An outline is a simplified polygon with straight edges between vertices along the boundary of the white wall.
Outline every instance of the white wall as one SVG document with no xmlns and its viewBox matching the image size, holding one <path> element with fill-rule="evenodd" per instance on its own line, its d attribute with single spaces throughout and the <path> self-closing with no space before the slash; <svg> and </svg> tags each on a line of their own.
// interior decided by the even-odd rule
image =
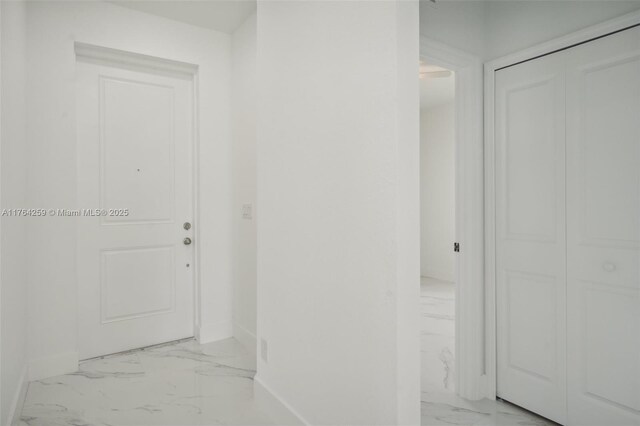
<svg viewBox="0 0 640 426">
<path fill-rule="evenodd" d="M 258 171 L 258 338 L 268 342 L 268 361 L 261 358 L 259 349 L 257 380 L 310 424 L 419 424 L 419 249 L 418 27 L 417 4 L 409 1 L 363 2 L 258 2 L 258 64 L 259 92 L 257 133 Z"/>
<path fill-rule="evenodd" d="M 257 99 L 256 70 L 256 15 L 254 14 L 232 34 L 232 104 L 232 142 L 233 198 L 232 207 L 233 229 L 233 314 L 234 336 L 254 353 L 256 344 L 256 285 L 257 281 L 256 260 L 256 184 L 256 103 Z M 242 219 L 242 208 L 244 204 L 252 204 L 252 219 Z"/>
<path fill-rule="evenodd" d="M 487 4 L 487 15 L 486 59 L 493 59 L 547 41 L 624 14 L 636 10 L 640 9 L 640 1 L 605 1 L 492 1 Z"/>
<path fill-rule="evenodd" d="M 485 56 L 485 50 L 486 12 L 487 6 L 485 1 L 445 0 L 434 3 L 429 0 L 421 0 L 420 5 L 420 34 L 447 45 L 482 58 Z"/>
<path fill-rule="evenodd" d="M 74 41 L 120 49 L 199 65 L 199 99 L 200 220 L 193 225 L 204 237 L 200 242 L 201 307 L 198 332 L 204 341 L 231 336 L 231 215 L 230 90 L 230 36 L 142 13 L 104 2 L 28 2 L 29 49 L 28 96 L 28 140 L 29 144 L 28 193 L 30 206 L 47 208 L 94 208 L 90 206 L 76 206 L 75 103 L 75 66 Z M 30 376 L 36 378 L 68 372 L 77 367 L 77 289 L 75 251 L 75 222 L 73 218 L 47 218 L 30 222 L 28 240 L 30 253 L 29 276 L 30 300 L 29 330 Z"/>
<path fill-rule="evenodd" d="M 493 59 L 570 33 L 629 12 L 640 9 L 640 1 L 635 0 L 627 1 L 596 0 L 574 1 L 542 0 L 506 1 L 440 0 L 435 3 L 428 0 L 421 0 L 420 5 L 420 33 L 430 38 L 479 57 L 485 60 Z"/>
<path fill-rule="evenodd" d="M 438 105 L 421 110 L 420 123 L 421 157 L 421 275 L 448 281 L 454 281 L 454 260 L 453 243 L 455 239 L 455 147 L 454 106 L 452 101 L 447 103 Z"/>
<path fill-rule="evenodd" d="M 25 103 L 26 39 L 26 7 L 24 2 L 0 2 L 1 22 L 1 129 L 0 166 L 1 172 L 0 209 L 22 208 L 26 207 L 25 193 L 26 185 L 26 107 Z M 27 218 L 3 216 L 1 220 L 0 262 L 1 266 L 0 285 L 1 316 L 0 391 L 0 424 L 9 425 L 22 393 L 25 389 L 27 362 L 27 281 L 26 234 Z M 37 219 L 28 219 L 30 223 Z"/>
</svg>

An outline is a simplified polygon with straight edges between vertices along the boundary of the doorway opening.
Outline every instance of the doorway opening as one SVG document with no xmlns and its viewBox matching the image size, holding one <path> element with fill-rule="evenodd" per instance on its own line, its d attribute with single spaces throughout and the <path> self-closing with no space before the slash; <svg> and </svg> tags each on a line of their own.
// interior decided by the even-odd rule
<svg viewBox="0 0 640 426">
<path fill-rule="evenodd" d="M 450 357 L 446 352 L 441 356 L 448 361 L 449 368 L 446 391 L 440 393 L 447 400 L 454 395 L 470 400 L 478 400 L 485 397 L 494 398 L 489 391 L 494 383 L 486 378 L 491 366 L 486 365 L 484 338 L 486 323 L 484 319 L 485 295 L 484 286 L 484 202 L 482 116 L 482 64 L 479 58 L 425 37 L 420 38 L 420 53 L 421 71 L 425 72 L 421 80 L 427 91 L 425 102 L 432 98 L 434 105 L 439 103 L 437 94 L 428 95 L 429 86 L 443 85 L 444 97 L 450 105 L 449 148 L 449 184 L 448 196 L 452 197 L 448 214 L 452 224 L 448 225 L 448 236 L 440 236 L 442 249 L 436 249 L 433 243 L 428 246 L 444 256 L 450 256 L 448 267 L 426 267 L 421 275 L 456 284 L 447 288 L 455 294 L 449 304 L 449 326 L 456 330 L 448 333 L 455 343 L 449 347 Z M 435 365 L 444 366 L 438 354 Z M 428 313 L 435 322 L 438 312 Z M 424 247 L 421 251 L 427 258 L 430 252 Z M 431 395 L 423 393 L 423 399 L 431 400 Z M 440 383 L 444 386 L 444 377 L 440 375 Z M 441 162 L 436 162 L 436 167 L 441 167 Z M 442 124 L 436 119 L 433 124 Z M 454 242 L 458 251 L 454 253 Z M 427 224 L 422 217 L 423 227 Z"/>
<path fill-rule="evenodd" d="M 455 267 L 456 261 L 454 246 L 456 232 L 455 149 L 455 74 L 452 70 L 432 64 L 428 59 L 421 60 L 420 71 L 420 161 L 421 281 L 420 308 L 421 312 L 421 391 L 431 393 L 455 393 Z"/>
</svg>

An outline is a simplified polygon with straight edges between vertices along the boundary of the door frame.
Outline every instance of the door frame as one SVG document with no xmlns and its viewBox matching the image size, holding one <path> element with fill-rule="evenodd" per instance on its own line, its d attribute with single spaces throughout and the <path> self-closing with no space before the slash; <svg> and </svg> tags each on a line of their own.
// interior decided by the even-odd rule
<svg viewBox="0 0 640 426">
<path fill-rule="evenodd" d="M 163 75 L 187 78 L 192 82 L 192 135 L 190 147 L 190 169 L 192 185 L 191 191 L 193 216 L 192 220 L 193 240 L 193 265 L 192 274 L 193 296 L 193 330 L 194 336 L 199 342 L 202 320 L 200 265 L 200 201 L 199 164 L 198 160 L 200 140 L 199 135 L 199 115 L 198 86 L 199 66 L 194 64 L 96 45 L 75 41 L 74 50 L 76 61 L 82 57 L 85 61 L 112 66 L 119 66 L 137 71 L 159 73 Z M 78 271 L 78 265 L 76 265 L 76 281 L 79 286 Z M 79 220 L 76 226 L 76 233 L 79 233 Z M 76 252 L 77 250 L 78 237 L 76 238 Z M 78 206 L 79 209 L 87 206 Z M 77 332 L 79 337 L 79 324 Z"/>
<path fill-rule="evenodd" d="M 496 271 L 496 249 L 495 232 L 496 228 L 495 167 L 495 72 L 503 68 L 531 60 L 621 31 L 640 24 L 640 10 L 639 10 L 600 23 L 569 34 L 493 60 L 484 64 L 484 185 L 485 208 L 484 214 L 485 220 L 484 226 L 485 232 L 485 273 L 484 277 L 485 287 L 485 351 L 486 367 L 485 398 L 495 399 L 497 391 L 497 342 Z"/>
<path fill-rule="evenodd" d="M 420 36 L 420 59 L 427 59 L 430 63 L 455 71 L 455 96 L 454 100 L 455 128 L 455 241 L 460 243 L 460 252 L 456 254 L 454 278 L 456 286 L 455 309 L 455 349 L 456 393 L 465 399 L 476 400 L 484 397 L 483 387 L 484 365 L 484 338 L 483 334 L 484 311 L 483 274 L 484 260 L 483 221 L 483 157 L 482 134 L 482 63 L 480 58 L 438 42 L 425 36 Z"/>
</svg>

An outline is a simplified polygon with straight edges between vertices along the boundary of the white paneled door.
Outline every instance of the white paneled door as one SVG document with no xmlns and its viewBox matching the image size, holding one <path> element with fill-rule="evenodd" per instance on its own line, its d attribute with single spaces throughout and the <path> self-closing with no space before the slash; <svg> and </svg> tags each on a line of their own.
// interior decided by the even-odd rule
<svg viewBox="0 0 640 426">
<path fill-rule="evenodd" d="M 498 396 L 563 424 L 576 425 L 640 426 L 640 26 L 495 72 L 496 99 L 496 242 L 498 353 Z"/>
<path fill-rule="evenodd" d="M 498 345 L 498 375 L 497 388 L 499 396 L 561 423 L 566 420 L 565 339 L 566 324 L 565 189 L 565 80 L 561 58 L 551 55 L 541 59 L 498 71 L 496 75 L 496 234 L 497 307 Z"/>
<path fill-rule="evenodd" d="M 640 425 L 640 26 L 567 51 L 567 172 L 568 312 L 568 396 L 570 424 L 579 425 Z"/>
<path fill-rule="evenodd" d="M 192 150 L 193 128 L 193 82 L 191 77 L 123 68 L 95 61 L 83 61 L 79 58 L 77 65 L 77 123 L 78 205 L 80 209 L 102 209 L 98 216 L 91 210 L 81 210 L 78 231 L 79 356 L 84 359 L 192 336 L 194 332 L 193 244 L 184 238 L 193 238 L 193 228 L 185 230 L 184 222 L 192 223 L 193 213 Z"/>
</svg>

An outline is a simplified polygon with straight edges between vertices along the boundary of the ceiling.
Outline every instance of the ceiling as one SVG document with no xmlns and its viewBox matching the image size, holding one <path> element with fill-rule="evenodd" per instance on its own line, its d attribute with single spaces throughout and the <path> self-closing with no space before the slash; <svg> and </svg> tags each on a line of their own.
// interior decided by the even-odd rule
<svg viewBox="0 0 640 426">
<path fill-rule="evenodd" d="M 111 0 L 110 2 L 121 6 L 179 21 L 193 25 L 227 33 L 231 33 L 243 23 L 256 9 L 256 0 L 139 0 Z"/>
<path fill-rule="evenodd" d="M 429 108 L 453 101 L 455 94 L 455 77 L 453 73 L 447 77 L 442 77 L 434 78 L 429 75 L 442 75 L 444 71 L 449 71 L 444 68 L 421 63 L 420 69 L 421 73 L 427 72 L 421 75 L 420 84 L 420 105 L 421 109 L 425 108 Z"/>
</svg>

